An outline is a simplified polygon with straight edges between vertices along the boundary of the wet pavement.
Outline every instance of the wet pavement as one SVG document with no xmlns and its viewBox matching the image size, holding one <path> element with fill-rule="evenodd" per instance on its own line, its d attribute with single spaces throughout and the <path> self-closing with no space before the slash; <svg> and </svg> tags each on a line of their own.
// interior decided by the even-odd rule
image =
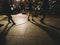
<svg viewBox="0 0 60 45">
<path fill-rule="evenodd" d="M 7 20 L 7 17 L 5 15 L 1 15 L 0 18 L 0 45 L 60 45 L 60 18 L 58 18 L 51 16 L 46 16 L 44 23 L 45 22 L 43 25 L 40 21 L 40 20 L 42 17 L 42 15 L 38 17 L 34 17 L 34 19 L 35 21 L 30 20 L 29 22 L 27 19 L 27 14 L 23 14 L 19 13 L 21 14 L 12 15 L 13 19 L 16 24 L 17 25 L 12 25 L 12 23 L 9 24 Z M 30 19 L 31 19 L 31 18 L 30 17 Z"/>
</svg>

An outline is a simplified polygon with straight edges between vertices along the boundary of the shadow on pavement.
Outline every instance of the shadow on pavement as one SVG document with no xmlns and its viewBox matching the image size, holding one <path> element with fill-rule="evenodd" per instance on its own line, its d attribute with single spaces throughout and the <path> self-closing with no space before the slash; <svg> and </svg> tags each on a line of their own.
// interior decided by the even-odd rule
<svg viewBox="0 0 60 45">
<path fill-rule="evenodd" d="M 0 28 L 1 27 L 5 24 L 0 24 Z"/>
<path fill-rule="evenodd" d="M 54 30 L 52 26 L 50 27 L 49 26 L 44 26 L 44 25 L 39 24 L 37 22 L 32 22 L 32 21 L 30 21 L 33 24 L 37 26 L 43 30 L 46 31 L 50 37 L 52 38 L 57 45 L 60 45 L 60 33 L 57 31 L 58 29 L 56 31 L 55 29 Z M 52 27 L 52 28 L 51 28 Z"/>
<path fill-rule="evenodd" d="M 6 42 L 6 37 L 8 33 L 9 32 L 13 25 L 10 26 L 10 27 L 8 28 L 9 23 L 5 26 L 5 28 L 2 30 L 2 32 L 0 32 L 0 45 L 5 45 Z M 8 28 L 8 29 L 7 28 Z"/>
<path fill-rule="evenodd" d="M 60 32 L 60 28 L 54 26 L 44 23 L 43 24 L 53 28 L 59 30 Z"/>
<path fill-rule="evenodd" d="M 6 18 L 8 17 L 4 17 L 4 18 L 0 20 L 1 21 L 8 19 Z"/>
</svg>

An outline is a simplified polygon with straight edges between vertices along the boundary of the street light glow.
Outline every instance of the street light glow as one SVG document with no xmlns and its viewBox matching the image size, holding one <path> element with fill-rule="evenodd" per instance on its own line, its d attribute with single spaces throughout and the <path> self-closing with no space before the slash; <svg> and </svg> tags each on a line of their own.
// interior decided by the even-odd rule
<svg viewBox="0 0 60 45">
<path fill-rule="evenodd" d="M 21 0 L 16 0 L 17 2 Z"/>
<path fill-rule="evenodd" d="M 23 3 L 25 0 L 22 0 Z"/>
</svg>

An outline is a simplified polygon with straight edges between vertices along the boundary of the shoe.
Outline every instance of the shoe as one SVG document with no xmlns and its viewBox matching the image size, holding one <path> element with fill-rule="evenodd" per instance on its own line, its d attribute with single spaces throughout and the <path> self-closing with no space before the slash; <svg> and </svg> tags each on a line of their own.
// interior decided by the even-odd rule
<svg viewBox="0 0 60 45">
<path fill-rule="evenodd" d="M 35 21 L 33 18 L 32 21 Z"/>
<path fill-rule="evenodd" d="M 0 24 L 0 28 L 1 27 L 5 24 Z"/>
<path fill-rule="evenodd" d="M 27 20 L 30 21 L 30 19 Z"/>
<path fill-rule="evenodd" d="M 44 23 L 43 19 L 41 19 L 40 22 L 43 23 Z"/>
<path fill-rule="evenodd" d="M 12 24 L 15 25 L 15 23 Z"/>
</svg>

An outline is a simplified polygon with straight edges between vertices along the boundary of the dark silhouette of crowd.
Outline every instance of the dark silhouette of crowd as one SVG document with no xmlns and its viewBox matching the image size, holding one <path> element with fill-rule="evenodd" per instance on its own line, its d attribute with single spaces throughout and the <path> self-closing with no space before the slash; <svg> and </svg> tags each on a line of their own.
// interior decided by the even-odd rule
<svg viewBox="0 0 60 45">
<path fill-rule="evenodd" d="M 28 8 L 28 13 L 29 13 L 28 17 L 28 21 L 30 21 L 29 17 L 30 19 L 30 15 L 33 21 L 34 21 L 33 17 L 37 15 L 38 17 L 38 14 L 36 13 L 40 12 L 40 13 L 42 16 L 41 20 L 39 21 L 43 23 L 46 15 L 48 14 L 49 10 L 49 0 L 41 0 L 41 4 L 39 5 L 40 4 L 36 5 L 33 5 L 35 4 L 30 1 L 32 0 L 28 0 L 27 4 Z M 11 8 L 10 4 L 11 5 L 8 0 L 3 0 L 3 9 L 5 14 L 8 18 L 8 20 L 9 24 L 11 20 L 14 25 L 15 23 L 12 18 L 11 14 L 12 14 Z M 25 10 L 25 6 L 26 6 L 21 0 L 19 4 L 18 2 L 19 5 L 18 8 L 19 6 L 18 10 L 20 10 L 22 13 L 23 11 L 22 10 Z M 21 9 L 19 9 L 19 8 L 20 8 Z M 40 11 L 38 11 L 38 10 L 39 10 Z M 35 14 L 34 15 L 34 13 L 35 13 Z"/>
</svg>

